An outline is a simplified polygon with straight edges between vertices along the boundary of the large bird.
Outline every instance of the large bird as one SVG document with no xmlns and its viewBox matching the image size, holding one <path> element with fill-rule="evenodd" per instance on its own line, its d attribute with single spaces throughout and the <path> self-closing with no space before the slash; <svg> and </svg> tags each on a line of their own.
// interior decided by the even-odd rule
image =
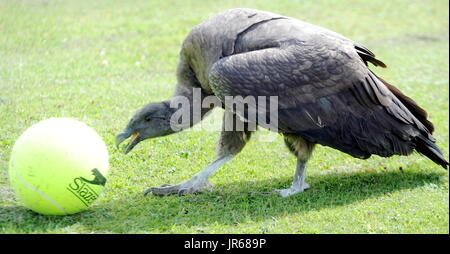
<svg viewBox="0 0 450 254">
<path fill-rule="evenodd" d="M 367 159 L 373 154 L 385 157 L 396 155 L 409 155 L 415 150 L 446 169 L 448 165 L 432 135 L 434 128 L 432 123 L 428 121 L 426 111 L 399 90 L 376 75 L 368 67 L 368 63 L 382 67 L 387 67 L 370 50 L 337 33 L 302 21 L 268 12 L 250 9 L 231 9 L 218 14 L 201 24 L 193 28 L 183 43 L 177 73 L 178 82 L 173 98 L 166 101 L 148 104 L 137 111 L 121 134 L 116 137 L 117 146 L 131 136 L 131 140 L 125 150 L 126 154 L 141 141 L 178 132 L 197 123 L 215 106 L 220 104 L 225 110 L 224 126 L 220 139 L 217 159 L 201 172 L 180 184 L 149 188 L 145 193 L 153 193 L 158 195 L 195 193 L 212 188 L 207 179 L 243 149 L 255 129 L 248 128 L 252 122 L 270 129 L 273 125 L 263 126 L 260 120 L 268 121 L 262 113 L 277 114 L 276 130 L 283 135 L 286 145 L 298 159 L 292 187 L 273 190 L 284 197 L 301 192 L 310 187 L 305 181 L 306 165 L 316 144 L 328 146 L 361 159 Z M 265 100 L 266 106 L 239 100 L 234 101 L 234 106 L 227 106 L 227 98 L 252 98 L 277 98 L 275 110 L 267 109 L 272 100 Z M 203 106 L 197 113 L 193 105 L 211 97 L 219 101 L 208 108 Z M 244 128 L 225 128 L 229 121 Z M 174 122 L 174 117 L 180 110 L 186 114 Z M 249 117 L 251 113 L 256 114 L 256 118 Z"/>
</svg>

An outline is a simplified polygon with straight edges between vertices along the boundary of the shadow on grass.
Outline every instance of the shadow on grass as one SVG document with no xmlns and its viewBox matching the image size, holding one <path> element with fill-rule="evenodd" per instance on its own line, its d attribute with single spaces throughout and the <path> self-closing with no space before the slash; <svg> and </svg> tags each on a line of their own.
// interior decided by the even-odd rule
<svg viewBox="0 0 450 254">
<path fill-rule="evenodd" d="M 280 178 L 261 181 L 245 181 L 224 185 L 218 185 L 213 193 L 204 193 L 195 195 L 162 197 L 150 195 L 143 198 L 142 193 L 129 195 L 125 198 L 101 203 L 82 213 L 63 217 L 38 215 L 22 207 L 0 207 L 0 229 L 4 227 L 22 232 L 36 232 L 63 231 L 65 227 L 77 224 L 81 225 L 83 231 L 122 233 L 137 232 L 170 232 L 171 228 L 178 225 L 197 228 L 215 223 L 219 224 L 233 225 L 250 220 L 258 221 L 293 213 L 298 213 L 345 205 L 384 195 L 404 189 L 413 189 L 432 183 L 438 184 L 443 173 L 403 172 L 385 171 L 387 172 L 360 172 L 348 174 L 329 174 L 317 176 L 310 176 L 309 181 L 312 188 L 304 193 L 286 198 L 282 198 L 276 195 L 250 194 L 251 191 L 265 191 L 275 188 L 284 188 L 290 186 L 291 178 Z"/>
</svg>

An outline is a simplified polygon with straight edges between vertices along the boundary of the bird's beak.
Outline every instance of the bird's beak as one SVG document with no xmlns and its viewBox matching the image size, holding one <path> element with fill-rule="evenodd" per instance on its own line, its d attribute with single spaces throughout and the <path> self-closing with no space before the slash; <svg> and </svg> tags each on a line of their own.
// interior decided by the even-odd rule
<svg viewBox="0 0 450 254">
<path fill-rule="evenodd" d="M 130 151 L 142 140 L 140 135 L 138 131 L 125 130 L 125 131 L 121 133 L 116 136 L 116 145 L 118 149 L 119 147 L 119 146 L 122 142 L 130 137 L 131 137 L 130 141 L 126 147 L 124 151 L 125 155 L 126 154 Z"/>
</svg>

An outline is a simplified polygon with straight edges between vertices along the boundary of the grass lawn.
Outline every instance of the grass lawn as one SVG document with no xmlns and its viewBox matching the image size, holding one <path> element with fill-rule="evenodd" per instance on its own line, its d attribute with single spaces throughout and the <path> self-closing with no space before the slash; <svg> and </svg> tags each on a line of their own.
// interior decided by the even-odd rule
<svg viewBox="0 0 450 254">
<path fill-rule="evenodd" d="M 382 1 L 361 0 L 355 1 L 328 0 L 280 1 L 143 1 L 88 1 L 0 0 L 0 233 L 444 233 L 449 234 L 449 193 L 448 172 L 417 153 L 407 157 L 382 158 L 375 156 L 367 160 L 359 160 L 335 150 L 319 146 L 309 164 L 307 180 L 313 188 L 303 193 L 285 199 L 275 195 L 257 195 L 249 192 L 288 187 L 291 183 L 296 161 L 284 146 L 282 138 L 270 143 L 257 138 L 251 141 L 239 155 L 209 180 L 215 187 L 214 192 L 194 195 L 160 197 L 151 195 L 144 197 L 143 192 L 147 187 L 178 183 L 191 177 L 214 159 L 220 123 L 216 124 L 217 133 L 197 129 L 140 143 L 128 156 L 123 154 L 114 147 L 114 138 L 124 127 L 135 110 L 149 102 L 170 98 L 176 82 L 175 73 L 181 43 L 192 27 L 216 13 L 229 8 L 244 7 L 266 10 L 301 19 L 336 31 L 366 46 L 388 65 L 388 69 L 372 68 L 377 74 L 395 85 L 426 109 L 436 127 L 435 136 L 447 159 L 449 154 L 449 71 L 449 1 L 396 0 Z M 106 188 L 98 200 L 86 211 L 75 215 L 60 217 L 38 215 L 25 208 L 15 196 L 8 179 L 8 162 L 13 143 L 29 126 L 49 117 L 71 117 L 87 123 L 102 136 L 110 151 L 110 171 Z M 210 120 L 221 118 L 222 110 L 215 110 Z"/>
</svg>

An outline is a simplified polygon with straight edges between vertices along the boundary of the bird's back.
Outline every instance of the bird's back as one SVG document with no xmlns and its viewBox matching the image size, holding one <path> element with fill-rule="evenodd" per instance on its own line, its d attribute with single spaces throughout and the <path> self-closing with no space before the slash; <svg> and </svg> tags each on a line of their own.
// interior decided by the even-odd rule
<svg viewBox="0 0 450 254">
<path fill-rule="evenodd" d="M 181 56 L 189 65 L 194 71 L 199 82 L 205 90 L 210 91 L 208 76 L 210 70 L 213 64 L 223 57 L 259 49 L 270 47 L 275 47 L 286 41 L 309 41 L 314 40 L 314 35 L 326 36 L 332 40 L 336 40 L 342 43 L 351 44 L 351 41 L 340 35 L 324 28 L 294 19 L 269 12 L 251 9 L 240 8 L 225 11 L 215 15 L 206 21 L 194 27 L 184 41 L 181 52 Z"/>
</svg>

